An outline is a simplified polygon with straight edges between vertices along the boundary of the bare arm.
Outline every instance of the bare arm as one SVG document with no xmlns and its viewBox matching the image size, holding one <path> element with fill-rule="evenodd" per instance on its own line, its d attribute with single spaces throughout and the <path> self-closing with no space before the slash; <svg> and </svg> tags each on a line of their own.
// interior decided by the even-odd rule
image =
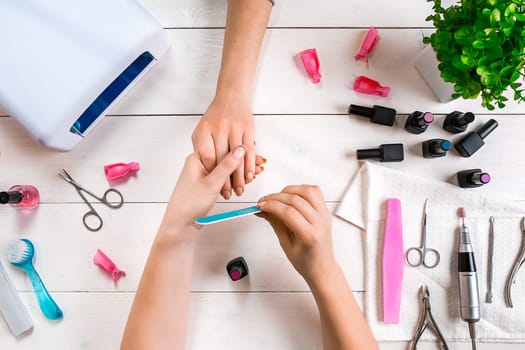
<svg viewBox="0 0 525 350">
<path fill-rule="evenodd" d="M 222 196 L 226 199 L 231 199 L 232 188 L 238 196 L 243 195 L 245 188 L 245 184 L 250 183 L 258 173 L 260 163 L 256 161 L 253 117 L 251 109 L 252 89 L 259 53 L 271 11 L 272 3 L 267 0 L 229 0 L 222 60 L 215 96 L 193 133 L 192 140 L 194 148 L 201 158 L 206 168 L 211 171 L 222 158 L 235 146 L 241 144 L 245 145 L 247 150 L 244 160 L 243 166 L 234 173 L 231 179 L 227 179 L 221 191 Z"/>
<path fill-rule="evenodd" d="M 191 281 L 196 236 L 199 228 L 194 222 L 195 218 L 206 215 L 213 205 L 225 180 L 240 166 L 246 150 L 242 146 L 229 153 L 211 174 L 204 168 L 198 155 L 194 153 L 187 158 L 185 165 L 173 192 L 155 240 L 153 244 L 133 303 L 121 344 L 121 349 L 129 350 L 140 349 L 184 349 L 189 312 Z"/>
<path fill-rule="evenodd" d="M 263 197 L 257 204 L 263 212 L 263 216 L 269 221 L 278 236 L 281 246 L 292 264 L 309 285 L 317 303 L 320 315 L 324 348 L 328 350 L 343 350 L 377 349 L 378 346 L 363 315 L 356 302 L 340 268 L 333 255 L 331 227 L 331 217 L 325 204 L 323 196 L 318 186 L 288 186 L 281 192 Z"/>
</svg>

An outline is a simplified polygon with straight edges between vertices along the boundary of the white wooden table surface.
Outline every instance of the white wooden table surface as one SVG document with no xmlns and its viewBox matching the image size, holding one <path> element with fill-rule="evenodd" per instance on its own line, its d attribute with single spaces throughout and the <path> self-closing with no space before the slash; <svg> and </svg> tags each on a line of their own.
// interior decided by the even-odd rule
<svg viewBox="0 0 525 350">
<path fill-rule="evenodd" d="M 213 96 L 219 67 L 226 7 L 226 0 L 140 0 L 143 5 L 156 16 L 168 32 L 173 47 L 160 63 L 142 80 L 82 144 L 69 154 L 42 149 L 10 118 L 0 111 L 0 183 L 3 188 L 13 184 L 32 184 L 40 188 L 42 203 L 30 216 L 6 207 L 0 209 L 1 249 L 11 238 L 28 237 L 38 245 L 36 266 L 66 316 L 59 322 L 49 322 L 40 312 L 29 280 L 0 256 L 36 324 L 32 334 L 15 340 L 0 321 L 0 349 L 117 349 L 143 266 L 168 198 L 186 156 L 191 150 L 190 134 Z M 512 103 L 505 110 L 488 113 L 481 109 L 479 101 L 457 101 L 441 105 L 413 68 L 413 58 L 422 49 L 421 36 L 432 29 L 424 20 L 431 6 L 424 1 L 281 0 L 274 9 L 260 60 L 254 100 L 257 151 L 269 160 L 265 171 L 247 190 L 243 197 L 216 203 L 214 213 L 253 204 L 260 196 L 294 183 L 320 184 L 330 208 L 335 208 L 358 165 L 354 150 L 391 142 L 404 142 L 407 147 L 406 161 L 387 165 L 415 174 L 447 181 L 459 170 L 478 166 L 490 172 L 494 180 L 481 191 L 512 200 L 525 200 L 525 182 L 520 178 L 525 168 L 521 151 L 525 148 L 523 107 Z M 321 349 L 321 341 L 317 311 L 306 285 L 285 258 L 269 226 L 254 216 L 204 229 L 198 243 L 192 293 L 191 322 L 188 349 Z M 501 126 L 490 136 L 484 149 L 468 160 L 451 154 L 446 159 L 426 160 L 419 153 L 420 141 L 433 137 L 451 137 L 440 128 L 444 114 L 454 110 L 478 112 L 475 126 L 494 116 Z M 65 168 L 81 183 L 97 192 L 108 187 L 101 168 L 107 163 L 135 160 L 141 162 L 141 173 L 118 186 L 127 200 L 122 209 L 112 212 L 100 207 L 105 226 L 95 234 L 82 227 L 81 218 L 86 209 L 74 190 L 57 177 L 58 170 Z M 359 301 L 364 294 L 362 232 L 334 217 L 334 236 L 336 255 Z M 345 114 L 349 103 L 367 105 L 380 104 L 396 108 L 401 115 L 392 129 L 371 124 L 367 120 Z M 321 61 L 322 83 L 314 86 L 296 65 L 294 56 L 303 49 L 317 47 Z M 357 94 L 349 88 L 356 76 L 366 74 L 393 88 L 388 99 Z M 406 115 L 416 110 L 438 113 L 438 119 L 427 133 L 416 137 L 403 130 Z M 116 285 L 91 262 L 97 247 L 103 250 L 128 272 Z M 381 37 L 368 65 L 353 58 L 370 24 L 378 27 Z M 250 265 L 250 277 L 233 284 L 224 273 L 226 261 L 241 254 Z M 479 344 L 479 349 L 522 349 L 524 345 Z M 406 349 L 407 343 L 381 343 L 383 349 Z M 452 349 L 470 349 L 468 343 L 452 343 Z M 436 344 L 426 343 L 421 348 L 434 349 Z"/>
</svg>

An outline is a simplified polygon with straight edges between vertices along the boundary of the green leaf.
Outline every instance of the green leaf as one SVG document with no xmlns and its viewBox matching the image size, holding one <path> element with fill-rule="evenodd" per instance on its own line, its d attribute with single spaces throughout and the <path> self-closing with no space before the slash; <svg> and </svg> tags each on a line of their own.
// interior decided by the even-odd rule
<svg viewBox="0 0 525 350">
<path fill-rule="evenodd" d="M 498 25 L 501 20 L 501 12 L 499 9 L 495 8 L 491 13 L 490 18 L 491 25 L 495 27 L 498 26 Z"/>
<path fill-rule="evenodd" d="M 513 74 L 511 75 L 510 80 L 512 82 L 514 82 L 520 78 L 520 74 L 519 70 L 515 70 Z"/>
<path fill-rule="evenodd" d="M 475 61 L 472 57 L 464 56 L 466 55 L 461 55 L 460 59 L 461 59 L 462 64 L 470 69 L 472 69 L 476 64 L 476 59 Z"/>
<path fill-rule="evenodd" d="M 511 16 L 516 12 L 517 6 L 515 3 L 511 3 L 505 8 L 505 12 L 504 13 L 506 17 L 510 17 Z"/>
<path fill-rule="evenodd" d="M 519 83 L 511 83 L 510 85 L 513 89 L 517 89 L 523 84 Z"/>
<path fill-rule="evenodd" d="M 505 76 L 512 74 L 515 70 L 515 67 L 509 65 L 500 70 L 500 75 Z"/>
<path fill-rule="evenodd" d="M 484 43 L 480 40 L 475 40 L 474 42 L 473 40 L 472 47 L 479 50 L 486 48 L 485 47 Z"/>
<path fill-rule="evenodd" d="M 516 20 L 521 22 L 525 22 L 525 14 L 519 13 L 520 14 L 515 14 L 515 16 Z"/>
</svg>

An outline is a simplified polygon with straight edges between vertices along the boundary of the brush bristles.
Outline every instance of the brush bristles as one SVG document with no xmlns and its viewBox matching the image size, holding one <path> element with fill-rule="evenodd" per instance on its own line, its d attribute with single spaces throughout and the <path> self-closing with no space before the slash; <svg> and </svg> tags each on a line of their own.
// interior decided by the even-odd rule
<svg viewBox="0 0 525 350">
<path fill-rule="evenodd" d="M 9 262 L 14 263 L 21 263 L 30 258 L 32 254 L 31 253 L 31 248 L 25 241 L 19 240 L 18 241 L 14 241 L 9 244 L 7 248 L 7 258 Z"/>
</svg>

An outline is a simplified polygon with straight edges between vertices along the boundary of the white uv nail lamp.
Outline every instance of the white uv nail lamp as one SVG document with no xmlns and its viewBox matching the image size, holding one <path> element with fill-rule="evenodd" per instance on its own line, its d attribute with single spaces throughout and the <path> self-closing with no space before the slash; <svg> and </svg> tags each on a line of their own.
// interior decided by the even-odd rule
<svg viewBox="0 0 525 350">
<path fill-rule="evenodd" d="M 86 136 L 120 98 L 159 58 L 169 47 L 167 35 L 156 20 L 134 0 L 82 0 L 78 1 L 56 0 L 0 0 L 0 105 L 26 129 L 39 142 L 45 146 L 60 150 L 70 150 Z"/>
</svg>

